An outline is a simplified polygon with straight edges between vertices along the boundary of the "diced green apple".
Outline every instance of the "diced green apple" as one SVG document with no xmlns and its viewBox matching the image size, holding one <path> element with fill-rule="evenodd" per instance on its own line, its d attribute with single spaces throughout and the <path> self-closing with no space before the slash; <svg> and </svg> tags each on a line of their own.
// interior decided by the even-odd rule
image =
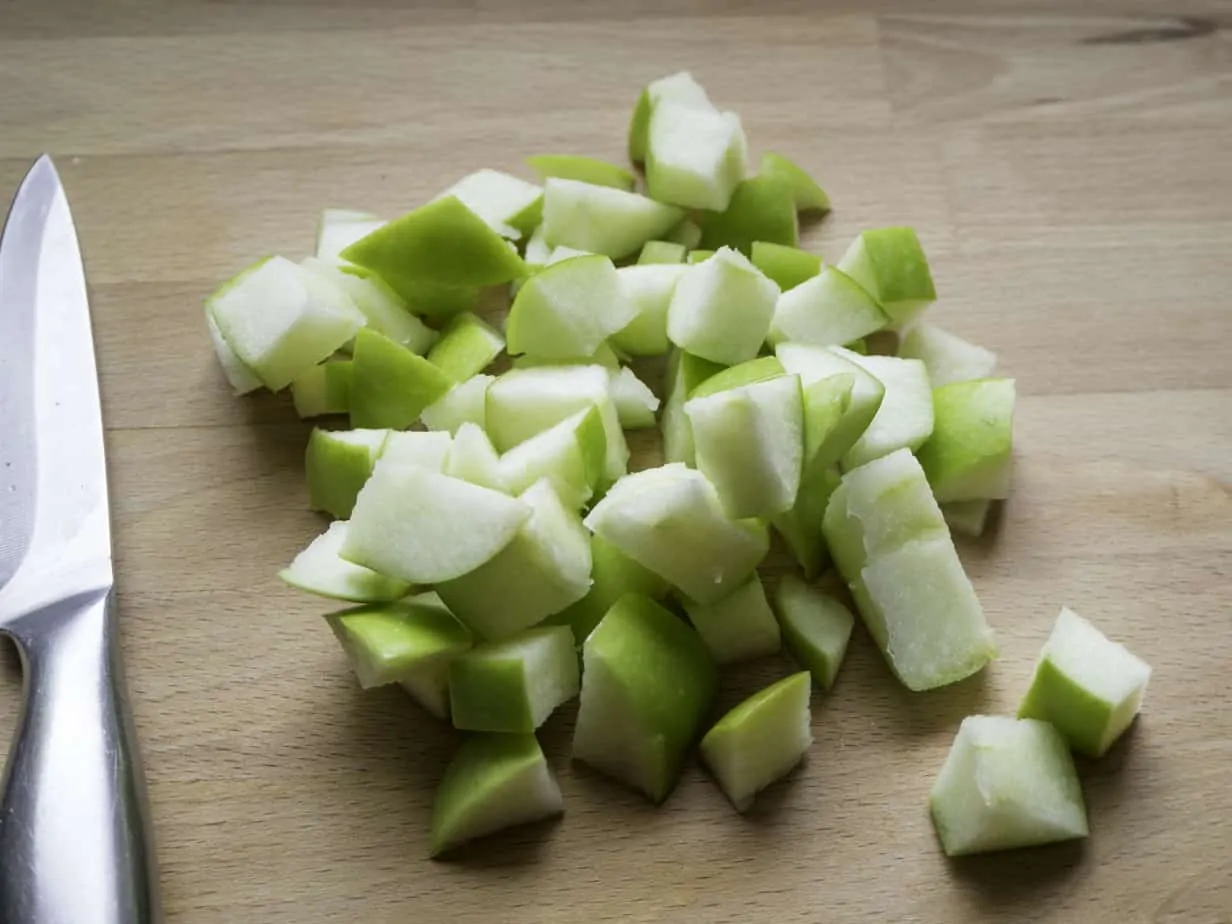
<svg viewBox="0 0 1232 924">
<path fill-rule="evenodd" d="M 702 229 L 696 222 L 689 218 L 684 218 L 665 235 L 665 240 L 682 246 L 687 250 L 694 250 L 700 245 L 702 236 Z"/>
<path fill-rule="evenodd" d="M 988 378 L 992 376 L 997 362 L 996 354 L 933 325 L 922 322 L 911 327 L 903 336 L 898 352 L 903 358 L 917 358 L 925 363 L 933 387 L 937 388 L 954 382 Z"/>
<path fill-rule="evenodd" d="M 477 569 L 511 543 L 533 511 L 519 499 L 420 467 L 381 460 L 359 494 L 351 515 L 349 532 L 341 551 L 342 557 L 383 574 L 420 584 L 448 581 Z"/>
<path fill-rule="evenodd" d="M 235 356 L 272 391 L 283 389 L 302 373 L 327 358 L 355 336 L 366 320 L 347 296 L 298 265 L 281 257 L 271 257 L 254 265 L 220 287 L 206 302 L 206 310 Z"/>
<path fill-rule="evenodd" d="M 420 419 L 428 429 L 455 433 L 463 423 L 470 422 L 486 429 L 486 398 L 488 386 L 496 379 L 492 375 L 480 374 L 452 387 L 446 394 L 424 409 Z"/>
<path fill-rule="evenodd" d="M 918 456 L 937 499 L 940 503 L 1008 498 L 1012 468 L 1012 425 L 1015 400 L 1015 382 L 1011 379 L 982 379 L 952 383 L 933 390 L 934 428 L 931 436 L 919 449 Z"/>
<path fill-rule="evenodd" d="M 704 262 L 714 255 L 715 251 L 707 249 L 692 249 L 687 253 L 686 262 L 688 265 L 692 265 Z"/>
<path fill-rule="evenodd" d="M 621 357 L 609 343 L 605 341 L 592 353 L 584 356 L 556 357 L 551 358 L 529 354 L 514 357 L 511 364 L 513 368 L 519 369 L 546 366 L 601 366 L 611 371 L 617 371 L 621 365 Z"/>
<path fill-rule="evenodd" d="M 705 476 L 678 463 L 627 475 L 617 482 L 588 515 L 585 526 L 701 604 L 717 601 L 745 581 L 768 552 L 768 536 L 764 524 L 754 520 L 735 521 L 726 516 L 716 490 Z"/>
<path fill-rule="evenodd" d="M 427 360 L 441 370 L 452 383 L 459 383 L 468 381 L 488 367 L 505 348 L 505 338 L 487 323 L 472 313 L 466 312 L 456 316 L 446 325 L 439 339 L 427 355 Z"/>
<path fill-rule="evenodd" d="M 722 790 L 737 811 L 744 812 L 751 808 L 757 793 L 784 776 L 802 760 L 812 742 L 810 700 L 811 686 L 808 672 L 799 672 L 769 686 L 745 700 L 727 713 L 707 733 L 700 743 L 701 758 L 714 775 Z"/>
<path fill-rule="evenodd" d="M 446 771 L 437 792 L 431 826 L 431 856 L 437 856 L 465 842 L 511 827 L 559 815 L 564 811 L 560 788 L 552 775 L 535 735 L 475 734 L 462 745 Z"/>
<path fill-rule="evenodd" d="M 387 270 L 380 275 L 362 266 L 346 266 L 344 271 L 355 274 L 367 275 L 380 280 L 404 300 L 409 311 L 418 316 L 439 321 L 444 321 L 463 311 L 476 311 L 479 305 L 480 287 L 467 285 L 451 285 L 405 275 L 397 275 L 397 262 L 392 262 Z"/>
<path fill-rule="evenodd" d="M 642 565 L 596 534 L 590 536 L 592 563 L 592 585 L 585 597 L 560 612 L 549 617 L 547 623 L 570 626 L 577 645 L 581 646 L 606 613 L 625 594 L 638 594 L 657 601 L 667 595 L 670 587 L 664 579 Z"/>
<path fill-rule="evenodd" d="M 631 162 L 640 163 L 645 159 L 652 112 L 656 105 L 663 101 L 686 104 L 703 110 L 716 111 L 705 91 L 688 72 L 681 72 L 653 82 L 643 89 L 632 116 L 628 132 L 628 152 Z"/>
<path fill-rule="evenodd" d="M 628 297 L 611 259 L 593 254 L 573 257 L 549 265 L 526 281 L 518 293 L 510 310 L 506 332 L 509 351 L 515 354 L 530 353 L 543 358 L 574 358 L 591 355 L 613 334 L 623 329 L 634 319 L 637 309 Z"/>
<path fill-rule="evenodd" d="M 781 580 L 775 595 L 775 605 L 787 649 L 798 663 L 809 671 L 815 681 L 824 689 L 830 689 L 845 655 L 854 624 L 854 616 L 841 602 L 789 574 Z"/>
<path fill-rule="evenodd" d="M 763 176 L 775 176 L 783 178 L 791 184 L 795 205 L 798 211 L 828 211 L 830 207 L 830 199 L 824 191 L 808 173 L 784 156 L 771 152 L 765 152 L 761 158 L 759 174 Z"/>
<path fill-rule="evenodd" d="M 593 404 L 512 448 L 500 457 L 500 474 L 511 493 L 520 494 L 542 478 L 548 479 L 566 507 L 576 510 L 584 506 L 605 481 L 606 434 L 602 414 Z"/>
<path fill-rule="evenodd" d="M 609 382 L 612 399 L 616 407 L 621 426 L 625 429 L 643 429 L 655 426 L 655 414 L 660 405 L 660 401 L 629 367 L 623 367 L 609 374 Z"/>
<path fill-rule="evenodd" d="M 370 213 L 343 209 L 324 209 L 319 222 L 315 255 L 318 259 L 334 264 L 341 263 L 340 255 L 342 250 L 384 225 L 385 221 Z"/>
<path fill-rule="evenodd" d="M 756 240 L 795 247 L 798 242 L 798 219 L 792 184 L 779 176 L 756 176 L 742 181 L 735 189 L 725 210 L 705 213 L 701 221 L 703 233 L 701 246 L 713 249 L 731 247 L 749 255 Z"/>
<path fill-rule="evenodd" d="M 243 362 L 227 343 L 216 323 L 211 312 L 207 310 L 206 317 L 212 343 L 217 357 L 227 380 L 236 395 L 247 394 L 264 386 L 262 382 Z"/>
<path fill-rule="evenodd" d="M 706 605 L 687 600 L 683 604 L 691 622 L 717 664 L 724 665 L 776 653 L 782 647 L 779 627 L 771 610 L 761 580 L 755 574 L 720 600 Z"/>
<path fill-rule="evenodd" d="M 668 241 L 653 240 L 645 243 L 639 255 L 637 264 L 641 265 L 674 264 L 684 264 L 687 249 L 684 244 Z"/>
<path fill-rule="evenodd" d="M 346 248 L 341 257 L 371 270 L 398 290 L 397 280 L 408 278 L 439 286 L 467 287 L 496 285 L 517 279 L 526 272 L 523 261 L 501 236 L 456 196 L 450 195 L 433 201 L 387 224 Z"/>
<path fill-rule="evenodd" d="M 667 335 L 667 314 L 676 286 L 688 269 L 682 262 L 654 264 L 642 261 L 637 265 L 622 267 L 616 271 L 627 298 L 635 312 L 632 321 L 611 337 L 611 343 L 631 356 L 652 356 L 667 353 L 671 345 Z"/>
<path fill-rule="evenodd" d="M 937 298 L 928 263 L 915 231 L 909 227 L 887 227 L 863 232 L 855 239 L 839 262 L 838 267 L 874 296 L 889 316 L 894 327 L 906 326 Z"/>
<path fill-rule="evenodd" d="M 373 330 L 363 329 L 355 337 L 350 394 L 350 412 L 352 427 L 405 429 L 418 420 L 423 411 L 448 393 L 454 382 L 436 365 Z"/>
<path fill-rule="evenodd" d="M 784 376 L 786 372 L 781 362 L 774 356 L 765 356 L 743 362 L 733 366 L 719 369 L 695 386 L 689 394 L 690 399 L 704 398 L 724 392 L 764 382 Z"/>
<path fill-rule="evenodd" d="M 357 495 L 372 473 L 389 433 L 383 429 L 332 431 L 314 429 L 309 439 L 305 455 L 306 475 L 310 509 L 321 511 L 343 520 L 350 516 Z"/>
<path fill-rule="evenodd" d="M 724 366 L 692 355 L 680 349 L 676 349 L 670 354 L 665 382 L 667 396 L 661 417 L 661 428 L 663 439 L 664 458 L 668 463 L 677 462 L 691 466 L 695 465 L 695 450 L 691 428 L 684 407 L 689 395 L 704 381 L 722 370 Z"/>
<path fill-rule="evenodd" d="M 842 345 L 881 329 L 889 322 L 889 318 L 870 294 L 843 272 L 833 267 L 826 267 L 817 275 L 782 293 L 778 299 L 768 337 L 771 343 L 789 341 L 820 346 Z"/>
<path fill-rule="evenodd" d="M 590 586 L 591 559 L 588 537 L 577 514 L 563 505 L 551 483 L 542 479 L 515 499 L 504 497 L 530 513 L 507 543 L 492 556 L 452 578 L 439 582 L 435 588 L 451 611 L 481 637 L 488 639 L 506 638 L 536 624 L 584 597 Z M 481 528 L 460 513 L 455 516 L 455 524 L 463 524 L 466 530 Z"/>
<path fill-rule="evenodd" d="M 812 382 L 802 389 L 804 413 L 804 465 L 808 470 L 830 469 L 836 460 L 835 434 L 848 420 L 857 376 L 850 373 L 839 373 Z"/>
<path fill-rule="evenodd" d="M 687 103 L 662 100 L 654 106 L 648 125 L 645 171 L 648 195 L 657 200 L 693 209 L 704 209 L 720 212 L 728 207 L 734 191 L 744 178 L 747 168 L 747 143 L 740 119 L 734 112 L 721 112 Z"/>
<path fill-rule="evenodd" d="M 839 475 L 834 468 L 806 467 L 802 473 L 800 486 L 793 507 L 771 519 L 772 526 L 781 536 L 806 576 L 811 579 L 820 573 L 826 562 L 826 551 L 821 525 L 829 499 L 839 482 Z"/>
<path fill-rule="evenodd" d="M 426 353 L 439 335 L 409 311 L 403 299 L 377 276 L 370 274 L 357 274 L 333 263 L 311 257 L 301 261 L 301 266 L 328 284 L 341 290 L 365 317 L 367 327 L 383 334 L 395 342 L 420 355 Z"/>
<path fill-rule="evenodd" d="M 634 190 L 636 183 L 634 174 L 622 167 L 603 161 L 584 156 L 572 155 L 537 155 L 526 158 L 526 163 L 539 173 L 543 179 L 554 178 L 568 179 L 630 191 Z"/>
<path fill-rule="evenodd" d="M 637 193 L 565 179 L 546 180 L 543 224 L 546 242 L 553 247 L 564 245 L 617 259 L 636 253 L 647 241 L 659 238 L 682 218 L 684 212 L 677 207 L 657 202 Z"/>
<path fill-rule="evenodd" d="M 486 433 L 475 423 L 463 423 L 453 437 L 443 469 L 444 474 L 481 486 L 508 493 L 508 485 L 500 466 L 500 457 L 493 447 Z"/>
<path fill-rule="evenodd" d="M 581 699 L 573 742 L 573 757 L 647 795 L 655 804 L 664 801 L 675 786 L 688 749 L 693 745 L 718 689 L 718 671 L 699 637 L 689 626 L 656 603 L 638 595 L 626 595 L 614 605 L 584 642 Z"/>
<path fill-rule="evenodd" d="M 784 294 L 804 282 L 817 276 L 822 270 L 823 262 L 821 256 L 794 247 L 763 241 L 754 241 L 751 247 L 751 260 L 756 267 L 778 285 Z"/>
<path fill-rule="evenodd" d="M 795 502 L 803 465 L 804 433 L 803 408 L 799 375 L 781 375 L 771 379 L 690 399 L 684 407 L 692 431 L 698 468 L 713 483 L 729 516 L 735 518 L 770 517 L 790 509 Z"/>
<path fill-rule="evenodd" d="M 390 432 L 379 453 L 379 459 L 395 465 L 413 465 L 437 473 L 443 472 L 450 457 L 453 442 L 449 434 L 443 432 L 423 431 L 407 431 L 405 432 Z"/>
<path fill-rule="evenodd" d="M 516 240 L 526 231 L 536 224 L 535 207 L 541 200 L 543 192 L 539 186 L 503 172 L 485 168 L 470 174 L 457 182 L 442 195 L 454 196 L 504 238 Z"/>
<path fill-rule="evenodd" d="M 539 727 L 557 707 L 577 695 L 580 687 L 579 665 L 572 634 L 567 626 L 552 626 L 530 630 L 507 640 L 477 645 L 451 661 L 449 683 L 452 721 L 455 727 L 465 730 L 510 733 L 530 733 Z"/>
<path fill-rule="evenodd" d="M 755 358 L 766 336 L 779 294 L 779 288 L 737 251 L 723 247 L 713 257 L 688 269 L 675 287 L 668 310 L 667 331 L 670 340 L 686 351 L 714 362 L 731 365 Z"/>
<path fill-rule="evenodd" d="M 471 633 L 428 593 L 405 601 L 369 605 L 333 614 L 326 618 L 347 655 L 362 688 L 367 689 L 398 682 L 437 718 L 447 719 L 449 714 L 448 681 L 449 662 L 472 646 Z"/>
<path fill-rule="evenodd" d="M 529 268 L 543 267 L 547 264 L 553 252 L 553 248 L 547 244 L 543 226 L 541 223 L 531 234 L 525 243 L 524 260 Z"/>
<path fill-rule="evenodd" d="M 807 447 L 811 466 L 826 467 L 836 464 L 864 433 L 878 412 L 884 399 L 885 387 L 870 371 L 835 350 L 782 342 L 776 348 L 776 354 L 787 372 L 800 375 L 804 391 Z M 819 418 L 828 414 L 827 407 L 832 397 L 828 388 L 816 384 L 838 375 L 850 375 L 854 378 L 847 407 L 841 420 L 832 430 L 821 446 L 816 446 L 816 435 L 820 433 Z"/>
<path fill-rule="evenodd" d="M 337 414 L 344 414 L 349 411 L 352 364 L 350 360 L 340 361 L 328 361 L 308 369 L 291 383 L 292 398 L 297 415 L 302 419 Z"/>
<path fill-rule="evenodd" d="M 978 538 L 984 532 L 993 501 L 985 499 L 981 500 L 953 502 L 941 505 L 941 509 L 946 522 L 952 533 Z"/>
<path fill-rule="evenodd" d="M 290 586 L 324 597 L 359 603 L 387 602 L 400 599 L 410 593 L 412 588 L 408 582 L 388 577 L 342 559 L 339 554 L 347 533 L 348 525 L 345 521 L 335 521 L 327 530 L 296 556 L 288 567 L 279 572 L 279 577 Z"/>
<path fill-rule="evenodd" d="M 1088 836 L 1088 824 L 1079 779 L 1065 742 L 1054 728 L 1046 722 L 997 716 L 970 716 L 963 721 L 930 795 L 931 813 L 942 847 L 948 857 L 1039 845 Z"/>
<path fill-rule="evenodd" d="M 1139 711 L 1152 668 L 1122 645 L 1110 640 L 1092 624 L 1067 608 L 1062 608 L 1050 636 L 1039 657 L 1031 685 L 1019 708 L 1018 716 L 1050 722 L 1073 749 L 1092 757 L 1102 756 L 1132 723 Z"/>
<path fill-rule="evenodd" d="M 844 469 L 851 469 L 901 448 L 919 449 L 932 434 L 934 423 L 932 392 L 925 367 L 919 360 L 875 355 L 864 356 L 835 346 L 833 351 L 864 369 L 884 385 L 884 397 L 874 417 L 860 437 L 843 456 L 841 461 Z"/>
</svg>

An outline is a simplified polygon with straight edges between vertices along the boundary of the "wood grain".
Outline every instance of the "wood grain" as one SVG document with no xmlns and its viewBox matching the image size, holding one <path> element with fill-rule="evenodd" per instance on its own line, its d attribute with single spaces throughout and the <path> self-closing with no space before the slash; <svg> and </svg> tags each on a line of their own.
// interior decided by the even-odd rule
<svg viewBox="0 0 1232 924">
<path fill-rule="evenodd" d="M 91 277 L 109 438 L 124 641 L 159 843 L 168 920 L 181 924 L 220 922 L 720 922 L 1232 922 L 1232 717 L 1227 706 L 1232 580 L 1232 313 L 1232 172 L 1232 5 L 1208 0 L 1175 15 L 1147 0 L 939 2 L 663 2 L 283 0 L 272 2 L 18 0 L 0 5 L 0 188 L 12 187 L 36 152 L 53 151 L 69 185 Z M 1003 658 L 974 681 L 924 696 L 903 691 L 860 629 L 834 692 L 816 696 L 811 760 L 741 819 L 695 765 L 661 810 L 569 763 L 570 709 L 552 718 L 542 736 L 566 793 L 566 818 L 499 837 L 444 864 L 423 860 L 432 792 L 455 739 L 394 690 L 359 695 L 312 599 L 281 587 L 273 574 L 321 525 L 303 506 L 301 455 L 307 431 L 281 398 L 232 399 L 210 355 L 199 303 L 216 282 L 264 252 L 307 253 L 321 206 L 406 209 L 482 164 L 516 170 L 524 154 L 563 150 L 619 159 L 628 110 L 642 82 L 683 67 L 694 70 L 718 100 L 741 111 L 755 149 L 780 149 L 818 173 L 837 207 L 807 240 L 833 258 L 862 226 L 915 223 L 931 255 L 941 295 L 934 320 L 997 351 L 1019 387 L 1016 488 L 992 536 L 961 551 L 1002 644 Z M 925 795 L 963 715 L 1012 710 L 1060 604 L 1073 606 L 1155 665 L 1143 718 L 1107 759 L 1081 764 L 1093 830 L 1088 842 L 950 864 L 936 849 Z M 726 674 L 723 703 L 789 669 L 774 658 Z M 17 665 L 8 660 L 0 710 L 10 728 L 18 702 Z"/>
</svg>

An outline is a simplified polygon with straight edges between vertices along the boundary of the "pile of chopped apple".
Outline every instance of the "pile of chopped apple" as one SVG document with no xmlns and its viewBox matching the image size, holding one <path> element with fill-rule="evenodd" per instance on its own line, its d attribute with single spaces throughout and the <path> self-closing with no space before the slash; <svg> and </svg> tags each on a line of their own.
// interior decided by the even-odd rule
<svg viewBox="0 0 1232 924">
<path fill-rule="evenodd" d="M 628 152 L 643 174 L 581 156 L 528 157 L 541 182 L 481 169 L 399 219 L 331 209 L 323 214 L 314 257 L 263 259 L 222 286 L 205 304 L 214 347 L 235 392 L 289 389 L 300 417 L 349 417 L 349 426 L 314 429 L 305 455 L 309 504 L 334 520 L 280 575 L 291 586 L 358 606 L 327 616 L 363 688 L 397 683 L 432 714 L 469 734 L 440 785 L 430 836 L 433 855 L 490 832 L 562 812 L 562 795 L 534 734 L 560 705 L 579 696 L 572 756 L 659 803 L 670 795 L 693 748 L 737 811 L 799 763 L 812 743 L 811 687 L 833 685 L 855 623 L 849 607 L 812 583 L 831 563 L 893 673 L 914 692 L 966 679 L 997 655 L 992 633 L 951 538 L 951 530 L 977 535 L 1010 486 L 1014 380 L 994 377 L 995 354 L 920 320 L 936 294 L 929 265 L 913 228 L 885 226 L 860 233 L 835 265 L 797 247 L 799 213 L 828 211 L 829 198 L 800 166 L 769 152 L 752 173 L 740 117 L 717 107 L 686 72 L 646 86 L 629 127 Z M 1150 670 L 1145 664 L 1066 609 L 1044 651 L 1019 716 L 967 718 L 932 791 L 933 815 L 947 854 L 1013 847 L 1086 835 L 1087 820 L 1069 749 L 1101 755 L 1135 718 Z M 712 712 L 723 666 L 785 648 L 802 667 L 716 719 Z M 626 430 L 659 426 L 666 464 L 631 473 Z M 774 532 L 801 569 L 766 589 L 759 574 Z M 508 313 L 478 312 L 493 289 L 509 293 Z M 667 372 L 659 395 L 642 378 L 658 361 Z"/>
</svg>

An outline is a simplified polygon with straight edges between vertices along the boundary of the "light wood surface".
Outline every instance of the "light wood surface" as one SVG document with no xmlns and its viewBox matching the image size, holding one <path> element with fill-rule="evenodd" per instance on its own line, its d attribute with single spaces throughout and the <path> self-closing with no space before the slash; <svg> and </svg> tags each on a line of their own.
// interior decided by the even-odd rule
<svg viewBox="0 0 1232 924">
<path fill-rule="evenodd" d="M 662 2 L 289 0 L 262 3 L 21 0 L 0 4 L 0 189 L 12 189 L 35 153 L 52 151 L 68 183 L 91 278 L 109 441 L 122 624 L 134 707 L 143 743 L 170 922 L 721 922 L 1232 922 L 1232 719 L 1229 708 L 1232 574 L 1232 5 L 1190 3 L 1182 20 L 1140 0 L 908 3 Z M 423 859 L 432 793 L 455 739 L 394 690 L 361 696 L 320 616 L 328 606 L 282 587 L 273 575 L 322 525 L 304 506 L 302 452 L 307 432 L 282 398 L 232 399 L 212 358 L 199 306 L 215 283 L 263 253 L 307 254 L 324 205 L 398 213 L 480 165 L 518 170 L 522 155 L 562 151 L 621 159 L 627 114 L 645 81 L 689 67 L 720 102 L 741 112 L 754 150 L 779 149 L 817 173 L 836 208 L 806 239 L 833 259 L 861 227 L 909 222 L 921 231 L 941 294 L 931 319 L 997 351 L 1019 388 L 1015 492 L 992 536 L 961 551 L 1002 645 L 1002 658 L 975 681 L 930 694 L 910 695 L 894 681 L 861 628 L 833 693 L 814 697 L 815 744 L 808 763 L 740 818 L 696 765 L 661 810 L 569 763 L 571 708 L 551 719 L 542 736 L 566 795 L 565 819 L 502 836 L 445 864 Z M 1071 605 L 1155 666 L 1141 721 L 1108 758 L 1080 764 L 1093 832 L 1088 842 L 952 863 L 939 854 L 926 811 L 926 793 L 963 715 L 1013 710 L 1060 605 Z M 726 673 L 723 703 L 789 669 L 773 660 Z M 0 705 L 8 729 L 18 704 L 17 665 L 8 658 Z"/>
</svg>

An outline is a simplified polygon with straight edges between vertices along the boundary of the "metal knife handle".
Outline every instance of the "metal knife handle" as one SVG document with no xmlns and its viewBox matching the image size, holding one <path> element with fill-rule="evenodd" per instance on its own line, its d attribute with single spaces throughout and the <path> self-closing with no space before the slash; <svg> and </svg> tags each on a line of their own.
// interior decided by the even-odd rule
<svg viewBox="0 0 1232 924">
<path fill-rule="evenodd" d="M 0 924 L 152 924 L 160 919 L 142 775 L 130 716 L 126 708 L 111 591 L 100 590 L 82 594 L 21 618 L 5 627 L 18 643 L 24 667 L 25 706 L 8 764 L 0 807 Z"/>
</svg>

